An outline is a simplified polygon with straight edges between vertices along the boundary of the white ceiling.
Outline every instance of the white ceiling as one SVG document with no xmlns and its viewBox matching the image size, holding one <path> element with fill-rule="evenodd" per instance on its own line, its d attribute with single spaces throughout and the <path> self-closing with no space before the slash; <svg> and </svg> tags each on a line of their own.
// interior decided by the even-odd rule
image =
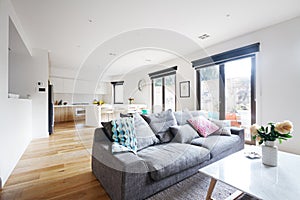
<svg viewBox="0 0 300 200">
<path fill-rule="evenodd" d="M 122 74 L 141 66 L 162 62 L 175 56 L 188 54 L 202 47 L 206 47 L 268 26 L 296 17 L 300 15 L 300 0 L 222 0 L 212 0 L 208 1 L 200 0 L 151 0 L 109 0 L 12 0 L 14 7 L 32 47 L 50 50 L 51 64 L 53 68 L 79 69 L 80 66 L 86 66 L 86 71 L 97 68 L 111 75 Z M 208 34 L 212 36 L 205 40 L 201 40 L 197 37 L 203 34 Z M 111 53 L 117 55 L 109 55 Z"/>
</svg>

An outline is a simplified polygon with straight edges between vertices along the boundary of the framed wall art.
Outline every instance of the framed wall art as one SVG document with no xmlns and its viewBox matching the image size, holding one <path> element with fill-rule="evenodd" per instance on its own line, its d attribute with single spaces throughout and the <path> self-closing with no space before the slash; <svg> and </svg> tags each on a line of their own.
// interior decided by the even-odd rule
<svg viewBox="0 0 300 200">
<path fill-rule="evenodd" d="M 190 81 L 183 81 L 179 83 L 180 85 L 179 84 L 180 88 L 179 88 L 180 90 L 180 97 L 183 98 L 190 97 Z"/>
</svg>

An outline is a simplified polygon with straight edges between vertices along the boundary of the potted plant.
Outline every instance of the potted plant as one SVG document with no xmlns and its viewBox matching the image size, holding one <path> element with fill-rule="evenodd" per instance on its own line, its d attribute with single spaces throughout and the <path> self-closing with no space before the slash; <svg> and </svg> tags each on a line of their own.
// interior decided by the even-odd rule
<svg viewBox="0 0 300 200">
<path fill-rule="evenodd" d="M 277 139 L 281 144 L 283 140 L 287 140 L 288 138 L 292 138 L 293 126 L 292 122 L 288 121 L 284 121 L 282 122 L 274 123 L 270 123 L 269 122 L 267 126 L 260 126 L 256 124 L 253 124 L 250 129 L 251 134 L 253 138 L 253 139 L 258 141 L 259 145 L 263 144 L 262 147 L 262 163 L 270 166 L 277 166 L 277 148 L 274 143 Z"/>
</svg>

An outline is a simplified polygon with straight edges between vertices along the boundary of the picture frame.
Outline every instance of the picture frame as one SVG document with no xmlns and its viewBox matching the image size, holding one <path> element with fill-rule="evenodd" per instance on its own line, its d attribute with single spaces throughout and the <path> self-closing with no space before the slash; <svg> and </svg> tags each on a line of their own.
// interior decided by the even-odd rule
<svg viewBox="0 0 300 200">
<path fill-rule="evenodd" d="M 190 97 L 190 81 L 183 81 L 179 83 L 180 87 L 179 86 L 180 92 L 180 98 L 186 98 Z"/>
</svg>

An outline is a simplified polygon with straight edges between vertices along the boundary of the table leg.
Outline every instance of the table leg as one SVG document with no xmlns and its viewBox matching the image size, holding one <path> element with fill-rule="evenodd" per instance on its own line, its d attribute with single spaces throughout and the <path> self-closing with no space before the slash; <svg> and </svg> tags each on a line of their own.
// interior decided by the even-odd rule
<svg viewBox="0 0 300 200">
<path fill-rule="evenodd" d="M 211 195 L 212 197 L 212 193 L 214 189 L 215 185 L 217 181 L 216 179 L 212 178 L 211 179 L 210 184 L 208 190 L 206 198 L 206 200 L 212 200 Z"/>
</svg>

